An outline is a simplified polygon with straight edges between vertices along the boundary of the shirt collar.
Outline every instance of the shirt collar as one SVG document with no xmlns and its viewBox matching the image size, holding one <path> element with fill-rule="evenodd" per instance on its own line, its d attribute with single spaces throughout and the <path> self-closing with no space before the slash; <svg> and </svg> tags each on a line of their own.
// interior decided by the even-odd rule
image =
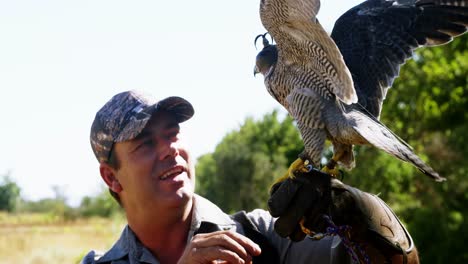
<svg viewBox="0 0 468 264">
<path fill-rule="evenodd" d="M 235 222 L 225 213 L 217 206 L 210 201 L 203 197 L 195 194 L 194 199 L 194 210 L 193 210 L 191 226 L 187 239 L 187 241 L 190 241 L 195 233 L 201 226 L 203 222 L 206 222 L 218 226 L 220 230 L 229 230 L 236 227 Z"/>
<path fill-rule="evenodd" d="M 192 223 L 191 227 L 195 229 L 200 227 L 201 222 L 207 222 L 218 225 L 223 228 L 224 227 L 230 227 L 236 223 L 225 213 L 217 206 L 210 201 L 203 197 L 195 194 L 194 199 L 194 208 L 192 218 Z"/>
<path fill-rule="evenodd" d="M 103 255 L 100 259 L 95 262 L 97 263 L 101 263 L 110 261 L 120 259 L 128 255 L 129 249 L 129 245 L 133 244 L 136 237 L 135 236 L 131 230 L 127 225 L 124 229 L 118 241 L 114 244 L 112 248 Z"/>
</svg>

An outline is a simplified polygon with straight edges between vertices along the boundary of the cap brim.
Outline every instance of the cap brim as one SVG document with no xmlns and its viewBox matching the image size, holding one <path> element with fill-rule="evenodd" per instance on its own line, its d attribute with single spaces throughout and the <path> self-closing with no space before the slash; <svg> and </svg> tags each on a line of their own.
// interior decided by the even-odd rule
<svg viewBox="0 0 468 264">
<path fill-rule="evenodd" d="M 166 98 L 158 102 L 154 111 L 163 110 L 170 112 L 174 114 L 178 122 L 183 122 L 191 118 L 194 114 L 194 109 L 191 103 L 186 100 L 183 98 L 175 96 L 171 96 L 171 97 Z"/>
</svg>

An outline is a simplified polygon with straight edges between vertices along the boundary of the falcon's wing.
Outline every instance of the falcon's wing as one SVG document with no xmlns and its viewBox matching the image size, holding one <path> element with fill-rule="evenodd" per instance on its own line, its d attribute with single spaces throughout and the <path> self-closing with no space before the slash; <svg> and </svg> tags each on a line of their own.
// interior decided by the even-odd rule
<svg viewBox="0 0 468 264">
<path fill-rule="evenodd" d="M 399 73 L 400 66 L 413 55 L 413 50 L 419 47 L 444 44 L 452 40 L 456 36 L 466 32 L 468 23 L 468 0 L 406 0 L 402 1 L 386 0 L 368 0 L 349 10 L 337 20 L 331 35 L 343 55 L 346 63 L 352 74 L 359 101 L 374 117 L 379 117 L 383 101 L 388 90 Z"/>
<path fill-rule="evenodd" d="M 275 70 L 275 74 L 283 74 L 282 70 L 286 67 L 290 69 L 294 69 L 295 74 L 281 77 L 288 78 L 294 78 L 311 79 L 311 71 L 322 80 L 321 81 L 326 84 L 319 88 L 327 91 L 316 91 L 320 94 L 333 94 L 342 101 L 348 104 L 357 102 L 357 95 L 353 85 L 351 75 L 345 64 L 342 56 L 334 42 L 318 22 L 316 18 L 320 5 L 320 0 L 261 0 L 260 9 L 260 15 L 262 23 L 277 44 L 278 54 L 278 59 Z"/>
</svg>

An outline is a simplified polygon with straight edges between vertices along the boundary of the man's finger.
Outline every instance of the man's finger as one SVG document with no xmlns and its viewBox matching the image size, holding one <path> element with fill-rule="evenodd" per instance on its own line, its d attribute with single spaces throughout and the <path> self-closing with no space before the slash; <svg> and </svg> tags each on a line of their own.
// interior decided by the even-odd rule
<svg viewBox="0 0 468 264">
<path fill-rule="evenodd" d="M 247 237 L 238 233 L 230 231 L 227 231 L 226 235 L 227 234 L 233 239 L 246 249 L 249 254 L 255 256 L 260 255 L 261 251 L 260 246 Z"/>
<path fill-rule="evenodd" d="M 251 257 L 245 258 L 241 258 L 238 254 L 223 247 L 219 246 L 212 246 L 214 247 L 198 248 L 194 248 L 190 257 L 190 260 L 194 263 L 237 263 L 242 264 L 247 263 L 251 263 Z"/>
<path fill-rule="evenodd" d="M 248 238 L 244 236 L 234 232 L 230 231 L 219 231 L 210 233 L 203 234 L 199 234 L 194 237 L 191 242 L 195 247 L 202 248 L 220 246 L 225 248 L 236 253 L 243 259 L 248 260 L 252 254 L 255 256 L 260 254 L 260 249 L 258 245 Z"/>
</svg>

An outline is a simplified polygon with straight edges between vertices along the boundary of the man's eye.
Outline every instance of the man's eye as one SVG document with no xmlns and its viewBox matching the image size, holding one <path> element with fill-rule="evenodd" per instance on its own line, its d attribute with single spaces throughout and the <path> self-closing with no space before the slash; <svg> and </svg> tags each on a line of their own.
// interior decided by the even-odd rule
<svg viewBox="0 0 468 264">
<path fill-rule="evenodd" d="M 170 139 L 171 138 L 178 138 L 179 134 L 179 132 L 177 131 L 175 131 L 169 134 Z"/>
<path fill-rule="evenodd" d="M 149 147 L 153 146 L 154 141 L 152 139 L 148 139 L 146 140 L 145 140 L 140 144 L 137 146 L 137 150 L 138 149 L 145 147 Z"/>
</svg>

